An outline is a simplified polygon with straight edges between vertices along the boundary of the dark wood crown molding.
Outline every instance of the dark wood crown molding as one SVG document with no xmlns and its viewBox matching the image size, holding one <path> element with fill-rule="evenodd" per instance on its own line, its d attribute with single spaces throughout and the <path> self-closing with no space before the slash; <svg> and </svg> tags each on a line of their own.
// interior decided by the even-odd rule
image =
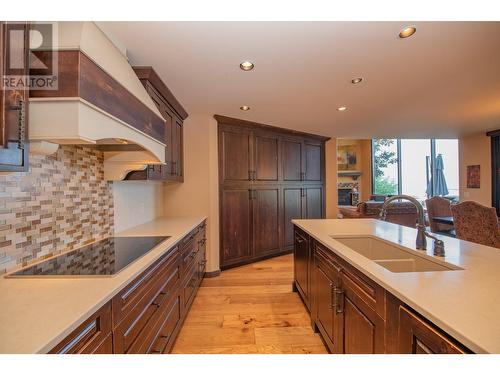
<svg viewBox="0 0 500 375">
<path fill-rule="evenodd" d="M 500 129 L 495 130 L 491 131 L 490 131 L 486 133 L 487 136 L 492 137 L 496 137 L 500 136 Z"/>
<path fill-rule="evenodd" d="M 326 142 L 332 138 L 314 134 L 308 133 L 279 127 L 245 120 L 219 115 L 212 116 L 216 119 L 219 124 L 231 125 L 247 127 L 253 129 L 257 127 L 263 130 L 286 134 L 290 135 L 291 134 L 302 137 L 307 137 L 317 139 Z"/>
<path fill-rule="evenodd" d="M 182 119 L 185 120 L 188 116 L 187 112 L 169 89 L 158 75 L 151 66 L 134 66 L 133 68 L 136 74 L 140 80 L 146 80 L 150 82 L 160 94 L 164 96 L 167 101 Z"/>
</svg>

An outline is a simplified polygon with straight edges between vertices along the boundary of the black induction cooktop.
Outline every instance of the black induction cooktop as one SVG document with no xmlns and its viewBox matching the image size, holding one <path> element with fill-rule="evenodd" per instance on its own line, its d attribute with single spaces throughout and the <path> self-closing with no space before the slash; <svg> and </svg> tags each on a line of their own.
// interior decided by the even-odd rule
<svg viewBox="0 0 500 375">
<path fill-rule="evenodd" d="M 99 276 L 109 276 L 115 274 L 148 252 L 162 242 L 170 237 L 166 236 L 147 236 L 145 237 L 109 237 L 99 241 L 56 257 L 34 265 L 9 275 L 9 277 L 38 276 L 82 276 L 86 275 Z"/>
</svg>

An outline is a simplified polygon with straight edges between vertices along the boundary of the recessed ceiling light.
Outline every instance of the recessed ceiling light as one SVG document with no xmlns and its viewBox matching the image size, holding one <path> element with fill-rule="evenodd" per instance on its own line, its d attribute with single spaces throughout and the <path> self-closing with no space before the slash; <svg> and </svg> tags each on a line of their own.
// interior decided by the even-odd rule
<svg viewBox="0 0 500 375">
<path fill-rule="evenodd" d="M 251 110 L 250 109 L 250 107 L 248 106 L 242 106 L 241 105 L 240 110 L 245 111 Z"/>
<path fill-rule="evenodd" d="M 347 107 L 343 106 L 339 107 L 338 106 L 337 110 L 342 112 L 347 110 Z"/>
<path fill-rule="evenodd" d="M 254 68 L 254 64 L 250 61 L 244 61 L 240 63 L 240 69 L 241 69 L 245 71 L 249 71 L 253 69 Z"/>
<path fill-rule="evenodd" d="M 351 80 L 352 85 L 353 84 L 357 84 L 363 81 L 363 78 L 362 77 L 358 77 Z"/>
<path fill-rule="evenodd" d="M 401 39 L 407 38 L 411 36 L 416 32 L 416 28 L 413 26 L 407 26 L 400 31 L 399 36 Z"/>
</svg>

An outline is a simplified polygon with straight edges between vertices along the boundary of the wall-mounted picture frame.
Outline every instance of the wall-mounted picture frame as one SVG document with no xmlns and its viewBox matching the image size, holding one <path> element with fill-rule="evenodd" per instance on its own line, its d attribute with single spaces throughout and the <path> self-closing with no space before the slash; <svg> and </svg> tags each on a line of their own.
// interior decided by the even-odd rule
<svg viewBox="0 0 500 375">
<path fill-rule="evenodd" d="M 357 158 L 357 150 L 356 146 L 352 145 L 343 145 L 338 147 L 337 154 L 337 158 L 338 170 L 345 171 L 352 170 L 356 170 Z"/>
<path fill-rule="evenodd" d="M 467 166 L 467 188 L 480 188 L 480 165 L 470 165 L 472 166 Z"/>
</svg>

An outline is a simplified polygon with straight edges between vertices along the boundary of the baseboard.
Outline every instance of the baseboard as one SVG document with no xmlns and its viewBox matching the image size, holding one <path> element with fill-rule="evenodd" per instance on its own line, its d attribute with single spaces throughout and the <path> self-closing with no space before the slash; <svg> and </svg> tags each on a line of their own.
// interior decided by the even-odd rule
<svg viewBox="0 0 500 375">
<path fill-rule="evenodd" d="M 207 278 L 211 278 L 219 276 L 221 274 L 221 270 L 220 269 L 218 270 L 207 272 L 204 273 L 204 277 Z"/>
</svg>

